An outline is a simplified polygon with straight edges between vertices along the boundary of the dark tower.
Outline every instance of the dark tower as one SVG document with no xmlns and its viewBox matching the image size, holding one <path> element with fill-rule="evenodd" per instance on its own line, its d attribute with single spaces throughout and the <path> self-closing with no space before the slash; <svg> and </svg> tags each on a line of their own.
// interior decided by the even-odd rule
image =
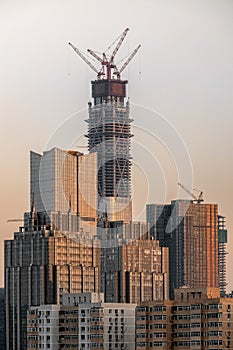
<svg viewBox="0 0 233 350">
<path fill-rule="evenodd" d="M 108 217 L 110 221 L 121 221 L 128 222 L 132 220 L 131 189 L 131 159 L 130 150 L 131 128 L 130 124 L 133 120 L 129 118 L 129 101 L 125 102 L 127 80 L 121 80 L 121 73 L 135 55 L 139 49 L 140 45 L 131 53 L 119 71 L 114 63 L 114 59 L 129 29 L 127 28 L 119 38 L 118 43 L 109 58 L 104 52 L 102 58 L 89 48 L 88 52 L 101 64 L 101 69 L 97 70 L 76 47 L 70 44 L 75 51 L 97 74 L 97 79 L 91 82 L 93 103 L 89 102 L 88 136 L 88 145 L 90 153 L 97 152 L 98 156 L 98 190 L 99 200 L 98 207 L 100 221 L 107 208 Z"/>
</svg>

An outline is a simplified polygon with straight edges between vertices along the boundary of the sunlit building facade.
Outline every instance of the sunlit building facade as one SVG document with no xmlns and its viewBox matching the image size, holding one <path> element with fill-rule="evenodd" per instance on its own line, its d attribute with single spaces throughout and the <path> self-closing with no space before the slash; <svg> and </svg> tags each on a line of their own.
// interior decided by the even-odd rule
<svg viewBox="0 0 233 350">
<path fill-rule="evenodd" d="M 161 300 L 169 298 L 169 275 L 168 248 L 159 246 L 159 242 L 149 237 L 148 224 L 141 222 L 132 222 L 128 225 L 121 222 L 112 222 L 106 220 L 103 224 L 104 227 L 99 228 L 99 233 L 101 248 L 101 292 L 104 293 L 106 302 L 137 303 L 144 300 Z"/>
<path fill-rule="evenodd" d="M 165 246 L 169 248 L 169 261 L 170 291 L 170 297 L 174 298 L 174 289 L 178 288 L 184 285 L 194 288 L 214 287 L 218 287 L 218 206 L 215 204 L 197 203 L 187 200 L 172 201 L 170 205 L 154 205 L 156 212 L 156 220 L 154 223 L 156 237 L 159 241 L 161 246 Z M 153 227 L 153 222 L 149 224 Z"/>
<path fill-rule="evenodd" d="M 27 309 L 31 306 L 35 306 L 47 304 L 55 304 L 60 302 L 60 298 L 63 293 L 100 292 L 100 252 L 98 240 L 89 240 L 84 236 L 79 236 L 77 232 L 73 233 L 69 232 L 64 233 L 54 230 L 25 230 L 15 233 L 14 240 L 9 240 L 5 241 L 5 277 L 6 299 L 6 338 L 7 350 L 23 350 L 27 348 L 26 322 Z"/>
<path fill-rule="evenodd" d="M 136 309 L 136 350 L 157 349 L 162 349 L 167 350 L 171 349 L 178 350 L 214 350 L 220 349 L 224 350 L 233 348 L 233 298 L 221 298 L 219 288 L 190 288 L 184 287 L 175 290 L 173 301 L 154 301 L 140 303 Z"/>
<path fill-rule="evenodd" d="M 159 300 L 164 300 L 169 299 L 169 274 L 168 253 L 168 249 L 165 247 L 160 247 L 158 241 L 146 239 L 139 239 L 137 240 L 133 240 L 122 246 L 122 286 L 123 294 L 122 298 L 124 302 L 137 303 L 144 301 Z"/>
<path fill-rule="evenodd" d="M 30 155 L 31 183 L 30 189 L 31 197 L 31 205 L 33 204 L 42 224 L 44 220 L 48 224 L 54 224 L 54 227 L 63 231 L 73 231 L 82 229 L 87 232 L 95 236 L 96 232 L 98 205 L 98 201 L 97 188 L 98 184 L 97 177 L 97 154 L 95 153 L 85 155 L 76 151 L 66 151 L 56 148 L 54 148 L 49 151 L 44 152 L 43 155 L 33 152 Z"/>
</svg>

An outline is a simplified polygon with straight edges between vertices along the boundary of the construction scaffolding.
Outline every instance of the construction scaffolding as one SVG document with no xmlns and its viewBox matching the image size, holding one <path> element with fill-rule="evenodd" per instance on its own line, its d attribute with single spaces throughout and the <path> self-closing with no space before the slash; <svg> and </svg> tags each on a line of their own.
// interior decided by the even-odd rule
<svg viewBox="0 0 233 350">
<path fill-rule="evenodd" d="M 89 153 L 97 152 L 98 156 L 98 192 L 100 197 L 118 197 L 129 198 L 131 189 L 131 163 L 130 148 L 131 128 L 130 124 L 132 121 L 129 117 L 129 104 L 127 101 L 126 106 L 120 102 L 115 102 L 115 100 L 109 100 L 108 102 L 92 106 L 89 106 L 88 135 L 87 134 L 88 139 Z"/>
</svg>

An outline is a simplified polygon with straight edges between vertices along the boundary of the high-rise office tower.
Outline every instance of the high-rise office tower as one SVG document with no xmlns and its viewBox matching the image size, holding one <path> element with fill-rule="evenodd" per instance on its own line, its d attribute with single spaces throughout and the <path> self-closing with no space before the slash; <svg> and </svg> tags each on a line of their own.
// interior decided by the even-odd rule
<svg viewBox="0 0 233 350">
<path fill-rule="evenodd" d="M 30 160 L 31 170 L 31 211 L 24 214 L 24 225 L 14 236 L 14 240 L 5 241 L 5 276 L 6 298 L 6 341 L 8 350 L 21 350 L 27 347 L 25 318 L 28 307 L 48 304 L 59 303 L 60 294 L 70 292 L 100 292 L 100 248 L 99 241 L 92 239 L 96 234 L 97 218 L 97 153 L 84 155 L 74 151 L 64 151 L 57 148 L 53 148 L 42 155 L 32 152 Z"/>
<path fill-rule="evenodd" d="M 169 205 L 158 205 L 154 204 L 154 209 L 156 212 L 156 218 L 155 222 L 150 222 L 150 225 L 155 227 L 156 238 L 160 241 L 160 246 L 165 246 L 169 248 L 169 259 L 170 297 L 173 298 L 174 294 L 174 289 L 178 288 L 184 285 L 194 288 L 213 287 L 218 287 L 218 206 L 215 204 L 195 203 L 194 201 L 184 200 L 175 200 Z"/>
<path fill-rule="evenodd" d="M 104 293 L 106 302 L 118 302 L 137 303 L 146 300 L 161 300 L 169 298 L 169 275 L 168 252 L 168 248 L 159 246 L 159 242 L 148 237 L 148 230 L 146 231 L 147 235 L 143 233 L 142 237 L 137 237 L 133 235 L 133 239 L 121 239 L 125 234 L 132 233 L 133 229 L 139 233 L 142 228 L 142 223 L 131 223 L 130 226 L 117 227 L 117 223 L 110 222 L 106 228 L 105 239 L 101 238 L 101 291 Z M 131 232 L 127 232 L 130 228 Z M 145 228 L 148 225 L 144 224 Z"/>
<path fill-rule="evenodd" d="M 143 301 L 160 300 L 165 300 L 169 299 L 169 274 L 168 253 L 168 249 L 165 247 L 160 247 L 158 240 L 140 239 L 138 240 L 133 240 L 122 246 L 122 298 L 124 302 L 135 303 L 139 303 Z"/>
<path fill-rule="evenodd" d="M 30 152 L 30 189 L 31 203 L 35 208 L 38 219 L 42 225 L 45 223 L 53 224 L 54 227 L 63 231 L 77 231 L 82 228 L 86 232 L 88 232 L 93 235 L 96 234 L 97 212 L 98 201 L 97 188 L 98 183 L 97 176 L 97 154 L 95 153 L 85 155 L 76 151 L 65 151 L 58 148 L 54 148 L 41 154 Z"/>
<path fill-rule="evenodd" d="M 79 293 L 91 291 L 96 292 L 100 292 L 100 252 L 98 240 L 88 240 L 84 235 L 83 239 L 77 232 L 63 232 L 52 229 L 46 229 L 46 227 L 38 227 L 32 213 L 31 227 L 26 226 L 14 235 L 14 240 L 9 240 L 5 241 L 5 279 L 6 301 L 6 350 L 24 350 L 27 348 L 26 325 L 26 319 L 27 311 L 30 306 L 59 303 L 60 297 L 63 293 Z"/>
</svg>

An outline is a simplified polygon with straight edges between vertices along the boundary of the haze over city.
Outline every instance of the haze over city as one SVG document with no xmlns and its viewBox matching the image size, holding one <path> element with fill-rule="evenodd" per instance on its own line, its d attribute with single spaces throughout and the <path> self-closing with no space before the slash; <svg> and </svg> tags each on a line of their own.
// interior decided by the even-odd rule
<svg viewBox="0 0 233 350">
<path fill-rule="evenodd" d="M 233 251 L 231 238 L 233 219 L 231 199 L 233 195 L 232 177 L 233 173 L 232 154 L 233 70 L 232 66 L 233 56 L 232 40 L 233 28 L 232 16 L 233 6 L 232 1 L 143 1 L 125 2 L 120 0 L 116 3 L 88 1 L 68 1 L 64 2 L 52 1 L 23 1 L 19 2 L 2 0 L 1 5 L 0 17 L 1 37 L 1 92 L 0 96 L 1 120 L 1 215 L 0 222 L 1 236 L 0 240 L 1 248 L 1 286 L 3 286 L 3 240 L 12 238 L 21 222 L 7 223 L 7 219 L 22 218 L 22 213 L 29 209 L 29 153 L 31 149 L 41 152 L 56 141 L 55 146 L 63 147 L 68 141 L 73 147 L 73 130 L 60 137 L 58 130 L 64 131 L 70 116 L 77 117 L 77 138 L 87 126 L 84 122 L 87 104 L 90 99 L 90 82 L 96 75 L 72 52 L 67 43 L 71 41 L 83 51 L 89 48 L 105 50 L 120 33 L 128 26 L 131 30 L 124 47 L 118 55 L 123 58 L 139 43 L 143 45 L 139 54 L 124 73 L 124 77 L 129 80 L 128 93 L 133 106 L 131 115 L 133 119 L 141 118 L 139 128 L 135 130 L 135 145 L 132 150 L 135 161 L 134 180 L 142 183 L 139 193 L 135 194 L 136 200 L 134 214 L 143 218 L 142 207 L 148 202 L 161 202 L 162 195 L 167 203 L 178 196 L 177 175 L 178 170 L 158 143 L 158 149 L 152 149 L 162 164 L 162 170 L 157 172 L 153 183 L 148 181 L 148 173 L 145 169 L 150 167 L 150 160 L 140 163 L 139 159 L 143 157 L 142 147 L 137 147 L 137 142 L 141 146 L 147 130 L 156 131 L 156 127 L 151 118 L 145 118 L 145 126 L 143 119 L 144 111 L 153 110 L 173 125 L 174 134 L 179 135 L 189 153 L 193 170 L 193 185 L 204 192 L 205 202 L 218 203 L 221 214 L 225 216 L 228 230 L 228 290 L 233 290 L 233 280 L 230 273 L 233 262 Z M 164 171 L 166 182 L 161 180 L 159 173 Z M 160 193 L 162 183 L 166 188 Z M 183 198 L 188 196 L 182 192 Z"/>
</svg>

